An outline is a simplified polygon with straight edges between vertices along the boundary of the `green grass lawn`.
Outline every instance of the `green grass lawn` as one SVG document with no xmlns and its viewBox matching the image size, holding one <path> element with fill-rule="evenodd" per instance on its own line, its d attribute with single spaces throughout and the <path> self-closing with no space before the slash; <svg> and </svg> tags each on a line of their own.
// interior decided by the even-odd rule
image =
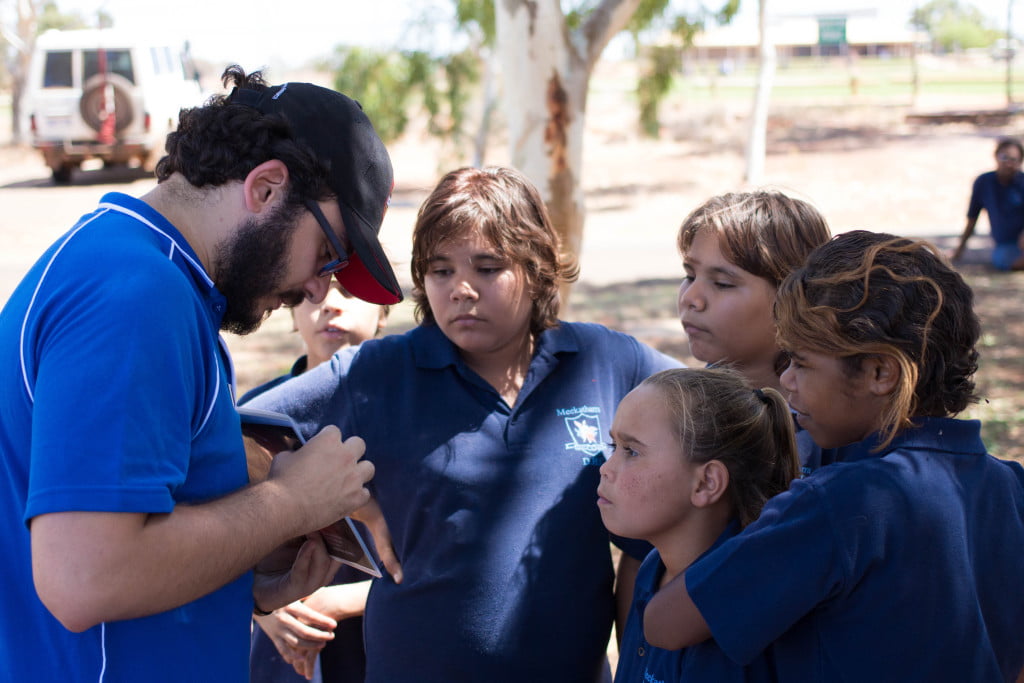
<svg viewBox="0 0 1024 683">
<path fill-rule="evenodd" d="M 802 100 L 825 101 L 829 100 L 844 101 L 850 98 L 868 99 L 878 102 L 909 103 L 913 96 L 911 59 L 907 58 L 862 58 L 852 65 L 842 58 L 794 58 L 778 64 L 772 88 L 772 99 L 775 103 Z M 1001 97 L 1006 91 L 1005 63 L 975 57 L 970 59 L 925 57 L 918 61 L 919 96 L 954 95 L 966 97 L 985 96 Z M 727 101 L 750 101 L 756 86 L 758 65 L 755 60 L 745 63 L 727 76 L 718 74 L 715 65 L 696 67 L 689 73 L 676 74 L 668 99 L 690 102 Z M 1020 94 L 1020 100 L 1024 102 L 1024 63 L 1014 65 L 1011 92 Z M 632 93 L 634 83 L 624 78 L 616 82 L 594 85 L 600 88 L 625 90 Z M 856 78 L 856 93 L 851 86 L 852 78 Z"/>
</svg>

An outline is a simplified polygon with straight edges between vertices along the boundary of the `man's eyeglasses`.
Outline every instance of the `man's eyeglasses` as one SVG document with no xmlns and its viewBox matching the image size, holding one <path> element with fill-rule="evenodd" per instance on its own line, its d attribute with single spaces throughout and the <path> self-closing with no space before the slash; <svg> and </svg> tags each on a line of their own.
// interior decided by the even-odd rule
<svg viewBox="0 0 1024 683">
<path fill-rule="evenodd" d="M 305 205 L 314 216 L 338 257 L 325 265 L 318 272 L 318 277 L 328 277 L 342 270 L 349 265 L 349 255 L 327 220 L 317 202 L 310 200 L 306 200 Z"/>
<path fill-rule="evenodd" d="M 1018 164 L 1022 162 L 1021 158 L 1017 157 L 1005 153 L 1001 153 L 996 156 L 998 161 L 1003 162 L 1008 162 Z"/>
</svg>

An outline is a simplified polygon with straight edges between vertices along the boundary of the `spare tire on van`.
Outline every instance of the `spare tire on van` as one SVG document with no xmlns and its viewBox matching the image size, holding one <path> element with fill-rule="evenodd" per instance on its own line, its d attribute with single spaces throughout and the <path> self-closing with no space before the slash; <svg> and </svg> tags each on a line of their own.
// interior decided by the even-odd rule
<svg viewBox="0 0 1024 683">
<path fill-rule="evenodd" d="M 105 116 L 115 115 L 114 131 L 120 132 L 127 128 L 135 118 L 130 93 L 133 86 L 128 80 L 116 73 L 101 73 L 93 76 L 83 83 L 79 109 L 84 122 L 96 132 L 100 132 L 104 123 Z"/>
</svg>

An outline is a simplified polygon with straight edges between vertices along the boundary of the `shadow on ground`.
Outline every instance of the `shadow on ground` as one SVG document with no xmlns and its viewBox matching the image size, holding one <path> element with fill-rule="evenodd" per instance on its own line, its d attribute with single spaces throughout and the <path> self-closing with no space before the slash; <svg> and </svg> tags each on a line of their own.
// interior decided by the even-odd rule
<svg viewBox="0 0 1024 683">
<path fill-rule="evenodd" d="M 74 170 L 70 184 L 77 186 L 95 186 L 107 184 L 118 184 L 129 183 L 141 180 L 154 178 L 154 172 L 141 167 L 119 166 L 112 166 L 90 170 Z M 49 177 L 42 177 L 12 182 L 2 185 L 0 189 L 16 189 L 49 188 L 54 186 L 54 181 Z"/>
</svg>

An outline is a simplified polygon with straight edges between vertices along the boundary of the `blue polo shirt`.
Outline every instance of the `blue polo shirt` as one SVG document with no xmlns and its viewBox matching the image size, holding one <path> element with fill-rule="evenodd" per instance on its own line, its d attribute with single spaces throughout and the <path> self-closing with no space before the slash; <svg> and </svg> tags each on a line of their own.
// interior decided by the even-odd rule
<svg viewBox="0 0 1024 683">
<path fill-rule="evenodd" d="M 399 586 L 386 577 L 374 581 L 364 618 L 368 683 L 487 681 L 491 683 L 599 681 L 614 613 L 612 568 L 608 536 L 595 501 L 607 433 L 619 400 L 651 373 L 680 364 L 625 335 L 592 324 L 564 323 L 541 334 L 516 405 L 512 406 L 460 359 L 456 348 L 435 325 L 421 326 L 407 333 L 364 342 L 353 356 L 340 355 L 251 401 L 251 406 L 290 413 L 310 435 L 326 424 L 337 424 L 344 435 L 362 436 L 376 471 L 371 487 L 386 517 L 405 578 Z"/>
<path fill-rule="evenodd" d="M 737 662 L 747 663 L 770 648 L 780 681 L 1013 681 L 1024 665 L 1024 593 L 1019 588 L 1024 566 L 1024 467 L 986 455 L 978 422 L 926 417 L 904 431 L 881 453 L 871 453 L 877 436 L 844 453 L 844 459 L 793 483 L 790 490 L 770 500 L 758 520 L 686 571 L 686 586 L 721 648 Z"/>
<path fill-rule="evenodd" d="M 666 650 L 650 645 L 643 635 L 643 619 L 646 606 L 659 589 L 666 569 L 657 550 L 652 550 L 641 566 L 636 579 L 633 600 L 619 650 L 618 666 L 614 683 L 675 683 L 697 681 L 720 683 L 753 683 L 759 681 L 770 682 L 774 680 L 770 660 L 761 656 L 745 666 L 737 664 L 727 657 L 712 639 L 681 650 Z M 702 557 L 739 532 L 739 522 L 734 519 Z"/>
<path fill-rule="evenodd" d="M 988 213 L 991 235 L 996 245 L 1015 244 L 1024 229 L 1024 173 L 1017 172 L 1009 185 L 1005 186 L 999 182 L 996 172 L 992 171 L 980 175 L 974 182 L 967 216 L 971 218 L 977 218 L 983 208 Z"/>
<path fill-rule="evenodd" d="M 28 523 L 39 514 L 74 511 L 168 513 L 178 504 L 209 500 L 246 485 L 247 474 L 238 418 L 232 403 L 230 362 L 218 334 L 225 302 L 203 270 L 194 252 L 175 227 L 141 201 L 121 194 L 107 194 L 99 206 L 45 252 L 13 293 L 0 315 L 0 384 L 4 398 L 0 405 L 0 505 L 6 556 L 0 567 L 0 658 L 11 681 L 246 681 L 252 582 L 251 573 L 192 603 L 145 618 L 101 624 L 81 633 L 68 632 L 39 601 L 33 585 Z"/>
</svg>

